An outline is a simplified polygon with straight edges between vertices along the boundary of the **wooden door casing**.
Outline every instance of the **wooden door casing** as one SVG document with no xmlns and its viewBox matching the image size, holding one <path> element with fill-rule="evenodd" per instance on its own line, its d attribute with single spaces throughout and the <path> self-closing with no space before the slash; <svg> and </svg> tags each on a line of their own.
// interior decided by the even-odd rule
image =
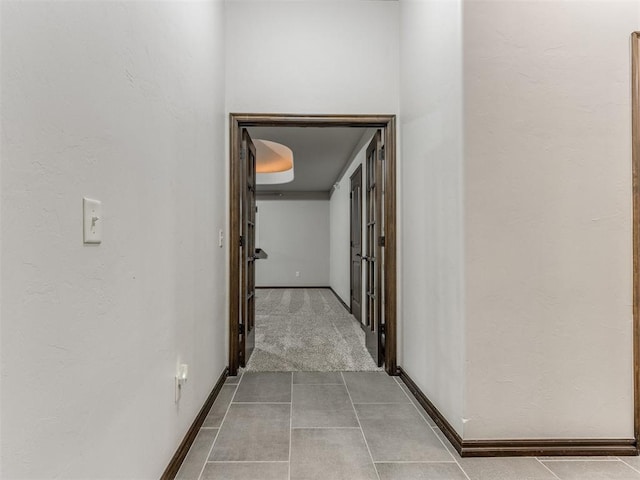
<svg viewBox="0 0 640 480">
<path fill-rule="evenodd" d="M 296 114 L 230 113 L 229 123 L 230 145 L 229 222 L 229 321 L 228 325 L 229 339 L 229 375 L 236 375 L 240 366 L 239 360 L 240 342 L 238 320 L 241 316 L 241 249 L 239 241 L 242 235 L 241 210 L 241 200 L 246 180 L 241 159 L 242 130 L 249 127 L 349 127 L 381 129 L 385 148 L 383 213 L 385 230 L 385 238 L 383 275 L 381 284 L 382 306 L 385 322 L 384 367 L 388 374 L 397 375 L 396 329 L 397 317 L 397 271 L 396 250 L 397 244 L 396 217 L 396 117 L 392 114 Z"/>
</svg>

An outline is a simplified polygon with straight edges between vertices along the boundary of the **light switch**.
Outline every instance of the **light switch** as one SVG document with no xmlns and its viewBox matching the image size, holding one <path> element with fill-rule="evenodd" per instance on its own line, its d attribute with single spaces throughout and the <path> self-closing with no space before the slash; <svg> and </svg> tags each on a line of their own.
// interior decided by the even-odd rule
<svg viewBox="0 0 640 480">
<path fill-rule="evenodd" d="M 223 230 L 220 229 L 219 232 L 218 241 L 218 245 L 221 249 L 223 247 L 223 243 L 224 235 Z"/>
<path fill-rule="evenodd" d="M 84 244 L 100 244 L 102 236 L 102 205 L 100 201 L 83 197 L 84 230 Z"/>
</svg>

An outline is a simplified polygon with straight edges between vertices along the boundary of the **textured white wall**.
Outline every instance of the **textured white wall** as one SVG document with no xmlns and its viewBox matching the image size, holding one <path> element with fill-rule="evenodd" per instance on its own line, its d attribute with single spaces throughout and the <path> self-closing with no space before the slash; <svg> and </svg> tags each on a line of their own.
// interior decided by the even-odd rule
<svg viewBox="0 0 640 480">
<path fill-rule="evenodd" d="M 158 478 L 226 365 L 225 271 L 224 250 L 217 247 L 217 230 L 225 225 L 224 128 L 224 19 L 222 2 L 1 2 L 2 199 L 1 338 L 2 397 L 1 402 L 2 478 Z M 82 196 L 103 200 L 103 243 L 99 246 L 82 245 Z M 179 406 L 174 405 L 174 377 L 178 361 L 190 364 L 190 376 Z"/>
<path fill-rule="evenodd" d="M 464 8 L 465 193 L 467 377 L 465 438 L 562 437 L 633 437 L 632 356 L 632 290 L 630 114 L 630 33 L 640 27 L 640 1 L 575 1 L 571 2 L 505 1 L 467 1 Z"/>
<path fill-rule="evenodd" d="M 398 113 L 398 27 L 399 3 L 394 1 L 357 1 L 315 0 L 298 2 L 286 1 L 235 0 L 226 2 L 227 28 L 227 110 L 231 112 L 340 113 Z"/>
<path fill-rule="evenodd" d="M 329 285 L 329 200 L 265 200 L 258 202 L 256 247 L 262 248 L 268 254 L 269 258 L 256 261 L 256 286 L 320 286 L 324 287 Z M 296 278 L 296 272 L 300 272 L 300 276 Z"/>
<path fill-rule="evenodd" d="M 461 1 L 428 1 L 408 0 L 401 2 L 401 88 L 400 147 L 402 159 L 401 184 L 398 192 L 402 218 L 402 229 L 399 239 L 402 253 L 400 282 L 401 292 L 403 367 L 458 432 L 462 434 L 464 379 L 464 348 L 465 328 L 463 302 L 463 237 L 462 96 L 461 41 Z"/>
</svg>

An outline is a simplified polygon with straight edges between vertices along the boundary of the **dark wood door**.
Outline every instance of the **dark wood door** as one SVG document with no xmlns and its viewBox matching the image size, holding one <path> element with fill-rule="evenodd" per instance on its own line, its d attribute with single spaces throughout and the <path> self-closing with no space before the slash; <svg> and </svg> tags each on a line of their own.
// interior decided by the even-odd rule
<svg viewBox="0 0 640 480">
<path fill-rule="evenodd" d="M 383 188 L 384 183 L 382 166 L 384 151 L 381 132 L 379 129 L 374 136 L 366 151 L 366 250 L 366 277 L 365 281 L 366 303 L 366 318 L 364 324 L 367 348 L 377 365 L 382 366 L 384 362 L 385 342 L 385 332 L 382 266 L 384 261 L 382 246 L 384 242 Z"/>
<path fill-rule="evenodd" d="M 360 165 L 350 178 L 351 182 L 350 187 L 350 306 L 351 312 L 358 321 L 362 323 L 362 219 L 362 168 Z"/>
<path fill-rule="evenodd" d="M 242 302 L 239 328 L 240 360 L 240 366 L 245 366 L 253 350 L 255 343 L 255 236 L 256 214 L 256 149 L 247 130 L 243 129 L 242 134 L 241 159 L 246 180 L 242 194 L 241 222 L 242 226 L 241 249 L 241 274 L 240 297 Z"/>
</svg>

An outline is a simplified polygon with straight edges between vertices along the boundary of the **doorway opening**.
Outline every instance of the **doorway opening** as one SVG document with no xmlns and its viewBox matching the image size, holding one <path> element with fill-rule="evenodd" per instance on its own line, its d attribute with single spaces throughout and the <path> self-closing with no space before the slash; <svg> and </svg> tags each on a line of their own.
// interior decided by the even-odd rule
<svg viewBox="0 0 640 480">
<path fill-rule="evenodd" d="M 248 361 L 255 331 L 254 326 L 255 292 L 255 238 L 249 238 L 255 231 L 255 197 L 254 171 L 255 154 L 250 147 L 249 130 L 253 127 L 328 127 L 357 127 L 379 132 L 376 152 L 368 171 L 363 176 L 370 175 L 371 195 L 379 201 L 373 202 L 370 223 L 374 224 L 373 218 L 377 219 L 377 225 L 370 235 L 371 247 L 364 245 L 366 254 L 364 260 L 372 264 L 366 270 L 372 275 L 372 282 L 367 285 L 366 277 L 364 284 L 369 290 L 364 302 L 371 302 L 371 310 L 375 316 L 369 323 L 372 356 L 390 374 L 396 375 L 396 232 L 395 223 L 396 201 L 396 146 L 395 115 L 304 115 L 230 114 L 230 237 L 229 371 L 232 376 Z M 363 178 L 362 187 L 366 191 L 368 178 Z"/>
</svg>

